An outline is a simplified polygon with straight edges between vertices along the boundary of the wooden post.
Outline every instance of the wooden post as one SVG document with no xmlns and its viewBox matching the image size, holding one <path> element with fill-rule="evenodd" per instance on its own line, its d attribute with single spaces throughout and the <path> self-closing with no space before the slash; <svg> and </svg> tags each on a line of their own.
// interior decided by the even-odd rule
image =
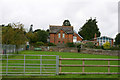
<svg viewBox="0 0 120 80">
<path fill-rule="evenodd" d="M 25 54 L 24 56 L 24 75 L 25 73 Z"/>
<path fill-rule="evenodd" d="M 61 59 L 62 57 L 60 55 L 60 65 L 62 64 Z M 60 70 L 59 70 L 61 73 L 61 66 L 60 66 Z"/>
<path fill-rule="evenodd" d="M 6 70 L 6 76 L 8 73 L 8 53 L 7 55 L 7 59 Z"/>
<path fill-rule="evenodd" d="M 84 72 L 84 63 L 85 65 L 84 60 L 83 58 L 83 62 L 82 65 L 83 63 L 82 72 Z"/>
<path fill-rule="evenodd" d="M 108 72 L 110 72 L 110 66 L 109 68 L 110 64 L 110 61 L 108 59 Z"/>
</svg>

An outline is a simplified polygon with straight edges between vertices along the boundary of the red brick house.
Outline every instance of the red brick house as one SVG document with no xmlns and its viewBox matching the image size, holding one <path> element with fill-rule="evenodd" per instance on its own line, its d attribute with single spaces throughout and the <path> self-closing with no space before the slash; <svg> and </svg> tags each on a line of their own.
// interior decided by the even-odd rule
<svg viewBox="0 0 120 80">
<path fill-rule="evenodd" d="M 73 30 L 73 26 L 65 26 L 67 25 L 63 26 L 65 25 L 61 26 L 51 25 L 49 26 L 50 34 L 50 43 L 58 44 L 62 44 L 70 42 L 81 42 L 83 38 Z"/>
</svg>

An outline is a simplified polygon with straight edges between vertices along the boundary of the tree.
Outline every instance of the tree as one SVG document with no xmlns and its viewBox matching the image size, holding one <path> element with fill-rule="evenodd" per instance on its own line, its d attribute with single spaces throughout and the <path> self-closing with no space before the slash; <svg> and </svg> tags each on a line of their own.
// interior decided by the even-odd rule
<svg viewBox="0 0 120 80">
<path fill-rule="evenodd" d="M 37 42 L 38 36 L 37 38 L 37 33 L 28 32 L 27 34 L 26 32 L 26 36 L 30 43 L 30 44 L 35 43 Z"/>
<path fill-rule="evenodd" d="M 40 30 L 40 29 L 36 31 L 37 35 L 37 41 L 40 42 L 40 41 L 46 43 L 47 41 L 48 35 L 49 35 L 47 31 L 43 30 Z"/>
<path fill-rule="evenodd" d="M 71 26 L 70 21 L 68 20 L 64 20 L 63 25 L 64 26 Z"/>
<path fill-rule="evenodd" d="M 9 24 L 6 26 L 2 27 L 2 43 L 5 44 L 12 44 L 17 46 L 18 49 L 19 45 L 25 44 L 27 40 L 27 39 L 24 33 L 25 32 L 24 27 L 24 25 L 20 23 L 12 23 L 14 24 Z"/>
<path fill-rule="evenodd" d="M 115 45 L 120 45 L 120 34 L 119 32 L 116 36 L 115 41 Z"/>
<path fill-rule="evenodd" d="M 83 38 L 85 40 L 90 40 L 94 38 L 96 32 L 97 37 L 99 37 L 101 33 L 100 34 L 99 28 L 98 28 L 96 19 L 94 19 L 90 18 L 90 19 L 86 21 L 86 22 L 82 27 L 81 29 L 80 27 L 78 34 L 80 34 Z"/>
</svg>

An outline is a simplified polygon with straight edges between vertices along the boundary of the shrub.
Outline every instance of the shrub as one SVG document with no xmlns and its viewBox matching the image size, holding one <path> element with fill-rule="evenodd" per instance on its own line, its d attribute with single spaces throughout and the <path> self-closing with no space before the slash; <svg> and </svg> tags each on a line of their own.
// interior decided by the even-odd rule
<svg viewBox="0 0 120 80">
<path fill-rule="evenodd" d="M 48 43 L 48 46 L 57 46 L 53 43 Z"/>
<path fill-rule="evenodd" d="M 45 44 L 42 42 L 36 42 L 36 45 L 39 46 L 43 46 Z"/>
<path fill-rule="evenodd" d="M 107 40 L 107 42 L 103 44 L 103 48 L 106 49 L 110 49 L 110 44 Z"/>
<path fill-rule="evenodd" d="M 85 47 L 94 48 L 95 46 L 93 42 L 88 42 L 85 44 L 87 46 Z"/>
<path fill-rule="evenodd" d="M 111 47 L 110 50 L 120 50 L 120 47 Z"/>
<path fill-rule="evenodd" d="M 103 47 L 101 46 L 97 46 L 94 48 L 99 49 L 103 49 Z"/>
<path fill-rule="evenodd" d="M 67 43 L 66 45 L 69 47 L 75 47 L 75 44 L 73 43 Z"/>
</svg>

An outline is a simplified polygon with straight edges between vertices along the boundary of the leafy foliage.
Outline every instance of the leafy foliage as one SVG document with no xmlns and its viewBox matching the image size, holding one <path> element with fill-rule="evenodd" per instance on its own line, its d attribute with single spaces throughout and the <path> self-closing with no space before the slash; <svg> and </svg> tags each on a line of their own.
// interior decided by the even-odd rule
<svg viewBox="0 0 120 80">
<path fill-rule="evenodd" d="M 86 45 L 86 47 L 93 48 L 95 47 L 95 44 L 92 42 L 88 42 L 84 45 Z"/>
<path fill-rule="evenodd" d="M 48 43 L 48 46 L 57 46 L 53 43 Z"/>
<path fill-rule="evenodd" d="M 103 44 L 103 48 L 106 49 L 110 49 L 110 44 L 107 40 L 107 42 Z"/>
<path fill-rule="evenodd" d="M 108 50 L 120 50 L 120 47 L 112 47 Z"/>
<path fill-rule="evenodd" d="M 47 39 L 49 34 L 48 32 L 44 30 L 38 29 L 37 31 L 36 29 L 34 33 L 38 34 L 36 35 L 37 37 L 37 41 L 40 42 L 40 41 L 46 43 L 47 43 Z"/>
<path fill-rule="evenodd" d="M 43 46 L 45 44 L 42 42 L 36 42 L 36 45 L 39 46 Z"/>
<path fill-rule="evenodd" d="M 64 26 L 71 26 L 70 21 L 68 20 L 64 20 L 63 25 Z"/>
<path fill-rule="evenodd" d="M 47 43 L 47 39 L 49 34 L 50 33 L 44 30 L 38 29 L 33 32 L 34 33 L 30 32 L 26 33 L 26 35 L 29 40 L 30 44 L 35 44 L 36 42 L 40 42 Z"/>
<path fill-rule="evenodd" d="M 14 24 L 9 24 L 6 26 L 2 27 L 2 43 L 5 44 L 12 44 L 17 46 L 18 48 L 19 46 L 20 45 L 25 44 L 27 40 L 26 35 L 25 37 L 25 33 L 26 33 L 24 29 L 24 25 L 20 23 L 12 23 Z"/>
<path fill-rule="evenodd" d="M 103 47 L 101 46 L 96 46 L 95 49 L 103 49 Z"/>
<path fill-rule="evenodd" d="M 94 38 L 95 32 L 98 38 L 99 37 L 101 33 L 100 34 L 99 28 L 98 28 L 96 19 L 91 20 L 93 19 L 92 18 L 88 20 L 87 21 L 82 27 L 81 29 L 80 27 L 78 34 L 80 34 L 83 38 L 85 40 L 90 40 Z"/>
<path fill-rule="evenodd" d="M 120 45 L 120 34 L 119 32 L 116 36 L 115 41 L 115 45 Z"/>
<path fill-rule="evenodd" d="M 75 47 L 75 44 L 73 43 L 67 43 L 66 45 L 69 47 Z"/>
<path fill-rule="evenodd" d="M 29 32 L 27 33 L 26 34 L 26 35 L 31 45 L 32 44 L 33 44 L 37 42 L 37 34 L 35 33 Z"/>
</svg>

